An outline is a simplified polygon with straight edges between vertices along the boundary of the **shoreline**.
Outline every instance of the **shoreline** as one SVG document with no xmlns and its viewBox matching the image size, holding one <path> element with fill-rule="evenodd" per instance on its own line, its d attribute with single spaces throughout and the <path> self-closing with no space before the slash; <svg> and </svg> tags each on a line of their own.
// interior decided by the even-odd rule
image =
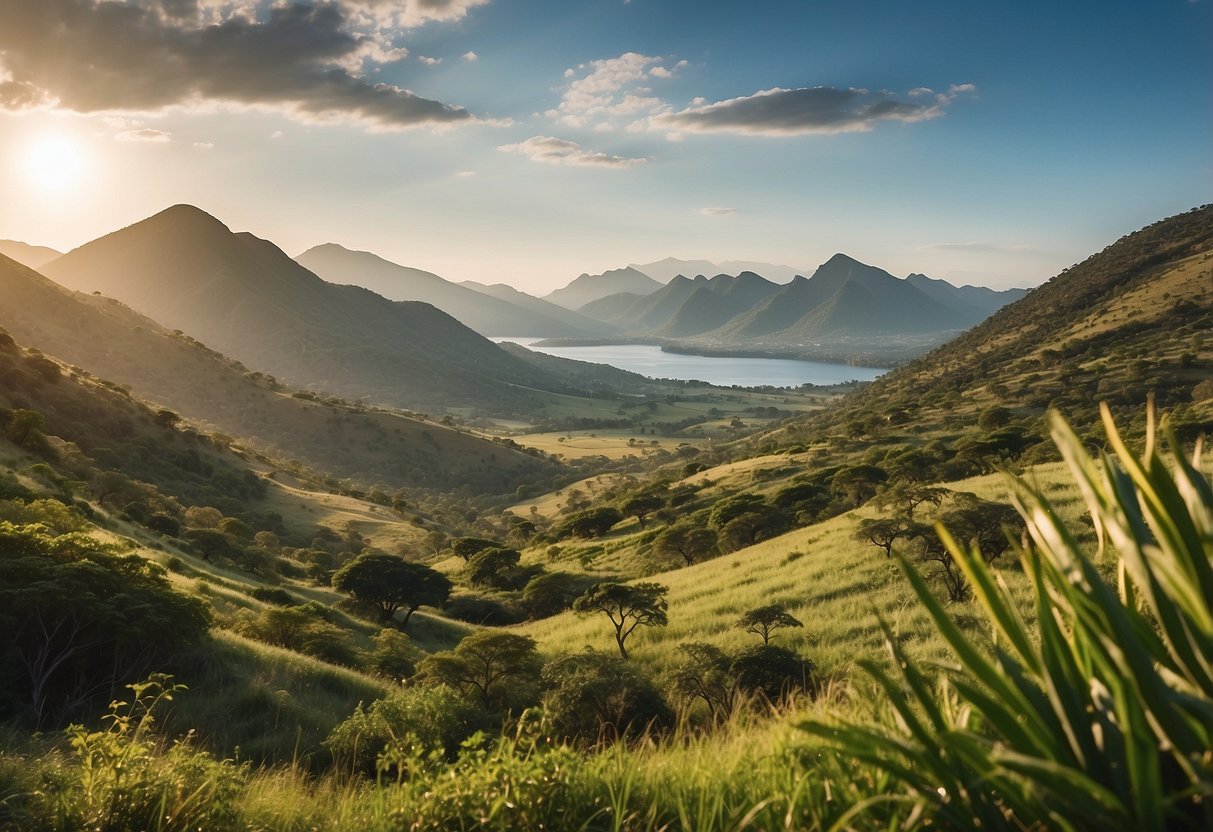
<svg viewBox="0 0 1213 832">
<path fill-rule="evenodd" d="M 563 348 L 640 345 L 659 347 L 663 353 L 714 358 L 750 358 L 788 360 L 885 370 L 890 370 L 928 351 L 916 350 L 899 358 L 863 350 L 845 351 L 808 351 L 791 348 L 775 349 L 703 346 L 676 342 L 654 337 L 637 336 L 633 337 L 594 337 L 576 338 L 566 337 L 544 338 L 531 341 L 529 346 Z M 510 340 L 510 336 L 494 336 L 503 340 Z"/>
</svg>

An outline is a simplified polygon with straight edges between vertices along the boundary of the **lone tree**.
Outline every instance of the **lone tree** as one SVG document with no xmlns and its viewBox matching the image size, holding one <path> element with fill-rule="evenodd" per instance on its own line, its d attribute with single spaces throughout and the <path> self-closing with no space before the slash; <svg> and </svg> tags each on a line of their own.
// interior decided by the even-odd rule
<svg viewBox="0 0 1213 832">
<path fill-rule="evenodd" d="M 772 632 L 776 629 L 794 627 L 803 627 L 802 622 L 789 614 L 783 604 L 773 604 L 751 610 L 744 614 L 736 626 L 747 632 L 760 636 L 763 641 L 764 646 L 768 644 Z"/>
<path fill-rule="evenodd" d="M 475 537 L 460 537 L 451 541 L 451 548 L 454 553 L 466 561 L 470 561 L 472 557 L 481 552 L 489 549 L 500 548 L 501 544 L 493 540 Z"/>
<path fill-rule="evenodd" d="M 592 587 L 574 602 L 573 609 L 580 614 L 605 613 L 614 625 L 616 640 L 622 659 L 628 658 L 624 642 L 638 626 L 666 626 L 668 622 L 667 613 L 668 603 L 666 599 L 668 588 L 660 584 L 649 582 L 630 584 L 603 582 Z"/>
<path fill-rule="evenodd" d="M 640 494 L 629 499 L 622 505 L 622 514 L 636 517 L 640 527 L 644 529 L 646 517 L 663 507 L 666 503 L 666 499 L 656 494 Z"/>
<path fill-rule="evenodd" d="M 486 709 L 495 706 L 506 706 L 510 699 L 527 697 L 509 697 L 504 689 L 513 681 L 527 682 L 538 677 L 542 662 L 535 650 L 536 643 L 531 637 L 485 629 L 467 636 L 452 650 L 435 654 L 422 661 L 418 671 L 424 676 L 445 683 L 463 692 L 465 696 L 475 692 Z"/>
<path fill-rule="evenodd" d="M 680 557 L 688 566 L 710 554 L 716 546 L 716 535 L 709 530 L 702 527 L 689 525 L 674 525 L 662 531 L 653 544 L 653 550 L 659 555 Z"/>
<path fill-rule="evenodd" d="M 867 541 L 883 550 L 887 558 L 891 558 L 892 545 L 899 539 L 908 536 L 913 525 L 899 519 L 883 518 L 879 519 L 862 519 L 854 535 L 855 539 L 862 542 Z"/>
<path fill-rule="evenodd" d="M 405 629 L 412 614 L 422 605 L 439 606 L 450 596 L 451 582 L 445 575 L 424 565 L 407 561 L 395 556 L 381 553 L 366 553 L 347 563 L 334 574 L 332 580 L 333 586 L 352 595 L 359 601 L 378 607 L 381 622 L 390 622 L 399 609 L 404 608 L 406 612 L 401 627 Z"/>
</svg>

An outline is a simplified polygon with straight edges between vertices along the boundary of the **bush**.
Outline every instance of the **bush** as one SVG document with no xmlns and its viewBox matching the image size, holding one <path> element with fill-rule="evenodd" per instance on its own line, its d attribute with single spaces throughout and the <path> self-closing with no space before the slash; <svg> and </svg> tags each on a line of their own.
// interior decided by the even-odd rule
<svg viewBox="0 0 1213 832">
<path fill-rule="evenodd" d="M 557 737 L 592 744 L 639 736 L 649 731 L 661 732 L 672 726 L 675 716 L 656 687 L 635 665 L 621 658 L 588 651 L 558 659 L 546 665 L 541 673 L 541 682 L 546 691 L 544 698 L 545 713 Z"/>
</svg>

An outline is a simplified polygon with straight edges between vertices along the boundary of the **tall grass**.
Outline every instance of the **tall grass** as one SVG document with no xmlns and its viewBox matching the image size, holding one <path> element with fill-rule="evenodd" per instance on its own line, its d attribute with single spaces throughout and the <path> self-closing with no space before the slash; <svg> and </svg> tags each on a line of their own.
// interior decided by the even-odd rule
<svg viewBox="0 0 1213 832">
<path fill-rule="evenodd" d="M 897 728 L 815 722 L 804 726 L 842 754 L 878 767 L 896 779 L 899 793 L 932 821 L 946 828 L 1213 829 L 1213 489 L 1199 469 L 1199 451 L 1188 461 L 1172 433 L 1157 443 L 1151 412 L 1144 451 L 1137 457 L 1126 447 L 1106 407 L 1102 411 L 1108 444 L 1117 456 L 1090 457 L 1079 437 L 1055 414 L 1051 431 L 1091 513 L 1100 544 L 1095 554 L 1080 546 L 1045 496 L 1021 479 L 1014 492 L 1030 536 L 1018 553 L 1035 595 L 1035 609 L 1026 620 L 1008 599 L 1006 587 L 975 552 L 957 544 L 941 527 L 940 534 L 970 581 L 996 645 L 992 656 L 956 625 L 915 570 L 902 561 L 902 569 L 958 661 L 937 689 L 886 629 L 896 672 L 867 661 L 863 666 L 886 692 L 896 716 Z M 1095 561 L 1112 553 L 1118 556 L 1115 586 L 1102 577 Z"/>
</svg>

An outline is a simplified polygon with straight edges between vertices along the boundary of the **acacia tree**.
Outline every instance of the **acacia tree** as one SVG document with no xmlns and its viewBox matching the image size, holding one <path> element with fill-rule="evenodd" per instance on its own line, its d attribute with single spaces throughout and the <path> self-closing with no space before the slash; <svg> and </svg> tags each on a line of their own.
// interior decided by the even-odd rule
<svg viewBox="0 0 1213 832">
<path fill-rule="evenodd" d="M 649 582 L 630 584 L 603 582 L 592 587 L 574 602 L 573 609 L 580 614 L 605 613 L 614 626 L 616 641 L 622 658 L 628 659 L 625 642 L 638 626 L 666 626 L 668 603 L 666 599 L 668 588 L 660 584 Z"/>
<path fill-rule="evenodd" d="M 761 637 L 764 645 L 768 644 L 772 632 L 777 629 L 804 626 L 801 622 L 786 611 L 786 607 L 782 604 L 773 604 L 751 610 L 744 614 L 735 625 L 747 632 L 752 633 Z"/>
<path fill-rule="evenodd" d="M 675 525 L 666 529 L 654 540 L 653 548 L 656 553 L 667 556 L 678 556 L 690 567 L 696 560 L 708 556 L 716 546 L 716 535 L 709 530 L 699 526 L 685 525 Z"/>
<path fill-rule="evenodd" d="M 884 551 L 887 558 L 891 558 L 892 545 L 899 539 L 907 536 L 912 526 L 899 519 L 882 518 L 880 519 L 862 519 L 854 535 L 855 540 L 869 542 Z"/>
<path fill-rule="evenodd" d="M 708 708 L 710 718 L 714 721 L 723 721 L 729 717 L 737 705 L 739 690 L 736 677 L 731 668 L 732 659 L 715 645 L 698 642 L 680 644 L 678 648 L 683 657 L 674 670 L 671 682 L 675 694 L 687 700 L 701 699 Z"/>
<path fill-rule="evenodd" d="M 663 507 L 666 503 L 666 499 L 656 494 L 640 494 L 629 499 L 622 505 L 622 514 L 636 517 L 640 527 L 644 528 L 646 518 L 652 513 Z"/>
<path fill-rule="evenodd" d="M 423 660 L 418 670 L 423 676 L 445 683 L 467 695 L 475 690 L 485 708 L 508 703 L 502 689 L 509 682 L 515 680 L 534 680 L 543 664 L 535 651 L 536 642 L 530 637 L 487 629 L 468 635 L 452 650 L 435 654 Z"/>
<path fill-rule="evenodd" d="M 401 607 L 406 610 L 401 627 L 405 629 L 412 614 L 422 605 L 439 606 L 448 599 L 451 589 L 451 582 L 445 575 L 424 565 L 407 561 L 395 556 L 381 553 L 365 553 L 346 564 L 334 573 L 332 580 L 333 586 L 354 596 L 357 600 L 378 607 L 381 622 L 390 622 Z"/>
</svg>

